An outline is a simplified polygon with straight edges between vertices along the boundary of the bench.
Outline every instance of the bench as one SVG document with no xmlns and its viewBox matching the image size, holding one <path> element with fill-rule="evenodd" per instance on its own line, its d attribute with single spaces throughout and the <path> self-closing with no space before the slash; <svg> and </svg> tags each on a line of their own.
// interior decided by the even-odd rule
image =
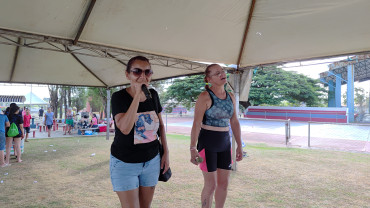
<svg viewBox="0 0 370 208">
<path fill-rule="evenodd" d="M 62 123 L 58 125 L 59 127 L 63 127 L 63 132 L 64 132 L 67 125 L 63 123 Z"/>
<path fill-rule="evenodd" d="M 39 127 L 40 132 L 42 132 L 42 128 L 45 132 L 46 130 L 46 125 L 40 124 L 38 125 Z"/>
<path fill-rule="evenodd" d="M 92 131 L 100 129 L 97 127 L 95 128 L 88 128 L 82 129 L 86 131 L 87 130 L 91 130 Z"/>
<path fill-rule="evenodd" d="M 87 135 L 85 133 L 86 131 L 90 131 L 94 132 L 94 130 L 98 130 L 100 128 L 80 128 L 78 129 L 82 134 L 83 135 Z"/>
</svg>

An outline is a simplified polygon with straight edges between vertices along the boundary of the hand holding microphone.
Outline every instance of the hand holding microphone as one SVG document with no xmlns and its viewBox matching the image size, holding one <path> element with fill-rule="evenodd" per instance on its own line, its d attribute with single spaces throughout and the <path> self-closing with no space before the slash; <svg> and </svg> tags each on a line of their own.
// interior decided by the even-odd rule
<svg viewBox="0 0 370 208">
<path fill-rule="evenodd" d="M 141 88 L 145 95 L 147 99 L 151 99 L 152 97 L 150 92 L 145 84 L 142 84 Z"/>
</svg>

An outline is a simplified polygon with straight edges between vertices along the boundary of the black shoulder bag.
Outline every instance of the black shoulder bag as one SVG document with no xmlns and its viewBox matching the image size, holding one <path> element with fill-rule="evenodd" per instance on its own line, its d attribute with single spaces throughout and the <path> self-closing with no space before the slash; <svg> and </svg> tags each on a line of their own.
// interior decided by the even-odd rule
<svg viewBox="0 0 370 208">
<path fill-rule="evenodd" d="M 171 169 L 170 168 L 164 173 L 163 174 L 164 169 L 161 169 L 160 171 L 158 180 L 163 182 L 167 182 L 170 178 L 172 175 Z M 159 101 L 156 96 L 153 96 L 152 99 L 151 99 L 154 105 L 154 109 L 158 117 L 158 112 L 159 110 L 157 104 Z M 161 160 L 164 153 L 163 147 L 161 142 L 159 139 L 159 151 Z M 160 136 L 160 132 L 158 129 L 157 135 Z M 147 97 L 148 100 L 151 97 Z M 157 100 L 154 100 L 155 99 Z"/>
</svg>

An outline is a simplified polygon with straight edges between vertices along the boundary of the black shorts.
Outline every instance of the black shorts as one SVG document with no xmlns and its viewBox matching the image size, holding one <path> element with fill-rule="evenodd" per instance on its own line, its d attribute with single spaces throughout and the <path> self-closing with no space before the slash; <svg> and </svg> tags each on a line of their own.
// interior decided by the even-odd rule
<svg viewBox="0 0 370 208">
<path fill-rule="evenodd" d="M 25 133 L 30 133 L 30 127 L 24 127 Z"/>
<path fill-rule="evenodd" d="M 199 154 L 203 158 L 203 162 L 199 164 L 200 170 L 208 172 L 213 172 L 219 169 L 231 170 L 232 165 L 231 146 L 230 137 L 229 132 L 223 132 L 213 131 L 201 129 L 198 140 L 198 144 L 197 146 Z"/>
<path fill-rule="evenodd" d="M 47 128 L 51 130 L 51 129 L 53 125 L 47 125 Z"/>
</svg>

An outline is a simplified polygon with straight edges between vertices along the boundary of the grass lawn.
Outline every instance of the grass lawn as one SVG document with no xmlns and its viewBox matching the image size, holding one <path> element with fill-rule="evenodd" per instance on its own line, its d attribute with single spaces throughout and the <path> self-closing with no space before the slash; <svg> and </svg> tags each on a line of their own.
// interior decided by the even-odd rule
<svg viewBox="0 0 370 208">
<path fill-rule="evenodd" d="M 225 207 L 229 208 L 266 207 L 362 207 L 370 207 L 370 154 L 344 152 L 271 147 L 251 144 L 246 147 L 249 157 L 238 163 L 238 171 L 232 173 L 230 180 L 229 192 Z M 112 190 L 109 173 L 109 163 L 110 145 L 112 140 L 106 141 L 104 137 L 77 137 L 75 138 L 57 138 L 32 140 L 26 145 L 22 163 L 15 163 L 15 159 L 11 159 L 12 166 L 0 169 L 0 206 L 5 208 L 12 207 L 44 208 L 63 207 L 120 207 L 118 198 Z M 202 175 L 199 169 L 189 162 L 189 136 L 168 135 L 170 150 L 171 167 L 173 175 L 169 182 L 165 183 L 161 182 L 157 185 L 152 207 L 180 208 L 184 207 L 188 208 L 200 207 L 200 194 L 202 187 Z"/>
</svg>

